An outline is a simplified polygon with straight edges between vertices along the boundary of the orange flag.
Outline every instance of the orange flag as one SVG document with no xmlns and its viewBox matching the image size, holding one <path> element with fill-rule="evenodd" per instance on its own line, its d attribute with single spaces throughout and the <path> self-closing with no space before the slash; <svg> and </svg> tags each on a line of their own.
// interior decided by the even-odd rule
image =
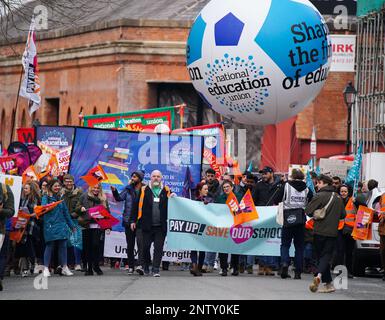
<svg viewBox="0 0 385 320">
<path fill-rule="evenodd" d="M 65 200 L 60 200 L 62 201 L 58 201 L 44 205 L 37 206 L 34 208 L 34 212 L 36 215 L 37 219 L 38 219 L 43 215 L 48 212 L 52 210 L 58 205 Z"/>
<path fill-rule="evenodd" d="M 250 190 L 248 190 L 242 199 L 240 204 L 233 192 L 228 197 L 226 203 L 230 209 L 233 215 L 234 221 L 235 226 L 260 218 L 255 207 Z"/>
<path fill-rule="evenodd" d="M 372 225 L 374 210 L 371 209 L 364 206 L 359 206 L 357 213 L 355 222 L 352 234 L 352 237 L 356 240 L 370 240 L 372 236 Z"/>
<path fill-rule="evenodd" d="M 24 184 L 30 179 L 37 181 L 39 180 L 39 176 L 35 169 L 33 165 L 31 165 L 23 172 L 22 177 L 22 183 Z"/>
<path fill-rule="evenodd" d="M 39 174 L 38 175 L 39 180 L 48 175 L 49 174 L 56 175 L 55 173 L 57 170 L 58 166 L 56 156 L 53 154 L 50 159 L 45 169 Z"/>
<path fill-rule="evenodd" d="M 101 165 L 97 165 L 97 166 L 88 171 L 87 175 L 81 177 L 90 187 L 94 186 L 99 183 L 103 181 L 108 180 L 108 178 Z"/>
<path fill-rule="evenodd" d="M 12 225 L 11 230 L 9 234 L 10 239 L 17 242 L 18 243 L 21 241 L 25 231 L 27 225 L 30 218 L 31 217 L 29 213 L 24 212 L 23 210 L 19 210 L 18 214 L 17 216 L 12 218 Z"/>
</svg>

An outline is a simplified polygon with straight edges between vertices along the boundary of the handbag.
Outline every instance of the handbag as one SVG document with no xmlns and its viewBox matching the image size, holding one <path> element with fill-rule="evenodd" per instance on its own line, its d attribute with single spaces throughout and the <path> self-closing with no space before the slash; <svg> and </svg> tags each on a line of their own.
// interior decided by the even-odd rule
<svg viewBox="0 0 385 320">
<path fill-rule="evenodd" d="M 301 208 L 295 208 L 293 209 L 285 209 L 283 213 L 284 221 L 283 227 L 291 227 L 305 224 L 304 210 Z"/>
<path fill-rule="evenodd" d="M 325 218 L 327 210 L 332 201 L 334 197 L 334 193 L 333 191 L 332 196 L 331 195 L 330 199 L 326 206 L 320 209 L 315 210 L 313 215 L 313 219 L 319 221 L 319 220 L 323 220 Z"/>
<path fill-rule="evenodd" d="M 284 203 L 286 196 L 286 185 L 284 191 L 284 196 L 282 202 L 279 202 L 277 209 L 276 222 L 278 225 L 283 226 L 284 224 Z"/>
</svg>

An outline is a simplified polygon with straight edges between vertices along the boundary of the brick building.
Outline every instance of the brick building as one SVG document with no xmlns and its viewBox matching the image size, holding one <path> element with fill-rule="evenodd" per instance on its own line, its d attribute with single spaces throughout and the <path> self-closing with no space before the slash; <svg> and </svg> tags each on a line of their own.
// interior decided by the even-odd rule
<svg viewBox="0 0 385 320">
<path fill-rule="evenodd" d="M 27 100 L 20 98 L 16 116 L 16 127 L 30 127 L 34 119 L 39 119 L 41 124 L 80 125 L 79 112 L 85 115 L 118 112 L 186 103 L 188 107 L 185 117 L 185 126 L 205 124 L 219 121 L 220 117 L 205 105 L 195 92 L 190 81 L 185 62 L 185 45 L 193 19 L 208 1 L 204 0 L 182 0 L 136 1 L 121 0 L 119 6 L 102 10 L 84 19 L 75 28 L 64 23 L 59 27 L 52 22 L 48 22 L 48 30 L 38 32 L 37 42 L 42 94 L 42 108 L 31 117 L 27 113 Z M 289 163 L 303 163 L 309 160 L 309 144 L 312 128 L 316 126 L 320 157 L 343 153 L 346 137 L 346 108 L 343 101 L 342 92 L 347 82 L 353 80 L 354 73 L 331 73 L 323 90 L 308 108 L 295 118 L 277 126 L 259 127 L 227 124 L 228 128 L 246 128 L 248 132 L 247 158 L 255 163 L 269 164 L 283 171 Z M 26 32 L 21 29 L 28 30 L 28 21 L 18 21 L 22 27 L 9 33 L 12 39 L 3 39 L 0 43 L 0 116 L 1 121 L 0 140 L 6 145 L 10 142 L 12 117 L 14 113 L 21 67 L 21 55 L 24 49 Z M 353 32 L 354 26 L 349 19 L 348 29 L 337 32 L 342 33 Z M 40 2 L 34 1 L 27 5 L 32 9 Z"/>
</svg>

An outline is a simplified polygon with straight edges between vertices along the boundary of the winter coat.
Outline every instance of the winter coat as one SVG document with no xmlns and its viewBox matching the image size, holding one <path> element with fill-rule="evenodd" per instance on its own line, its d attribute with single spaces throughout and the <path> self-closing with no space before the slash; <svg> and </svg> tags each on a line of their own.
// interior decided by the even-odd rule
<svg viewBox="0 0 385 320">
<path fill-rule="evenodd" d="M 282 184 L 280 180 L 275 180 L 272 184 L 262 181 L 258 182 L 255 187 L 252 193 L 252 195 L 255 206 L 273 206 L 278 204 L 282 198 L 282 196 L 280 200 L 279 197 L 279 193 L 281 192 Z"/>
<path fill-rule="evenodd" d="M 129 219 L 130 223 L 137 223 L 137 228 L 140 228 L 144 231 L 151 231 L 152 227 L 152 215 L 153 211 L 154 195 L 149 185 L 144 188 L 144 194 L 142 210 L 142 217 L 138 220 L 140 198 L 143 191 L 141 190 L 138 197 L 135 201 L 133 206 L 132 213 Z M 160 216 L 161 228 L 166 235 L 167 231 L 167 217 L 169 189 L 163 187 L 159 195 L 159 200 Z"/>
<path fill-rule="evenodd" d="M 3 206 L 0 210 L 0 233 L 4 235 L 5 231 L 6 221 L 10 218 L 15 214 L 14 201 L 14 196 L 12 191 L 9 186 L 5 186 L 4 184 L 0 183 L 0 200 L 3 204 Z M 3 188 L 6 188 L 6 197 L 3 193 Z"/>
<path fill-rule="evenodd" d="M 129 227 L 130 223 L 130 217 L 133 206 L 133 204 L 135 201 L 137 197 L 137 193 L 135 192 L 135 188 L 133 185 L 129 185 L 124 188 L 124 190 L 120 193 L 116 190 L 113 191 L 113 196 L 116 201 L 124 201 L 124 206 L 123 215 L 122 226 L 125 227 Z"/>
<path fill-rule="evenodd" d="M 51 241 L 68 239 L 69 235 L 68 226 L 70 229 L 74 228 L 74 223 L 73 223 L 67 207 L 65 203 L 61 202 L 52 210 L 46 213 L 42 216 L 43 224 L 44 238 L 46 243 Z M 54 196 L 45 195 L 42 199 L 42 205 L 45 205 L 61 200 Z"/>
<path fill-rule="evenodd" d="M 110 211 L 108 201 L 101 201 L 99 198 L 92 195 L 87 192 L 88 193 L 83 193 L 80 197 L 75 210 L 78 216 L 78 224 L 87 229 L 89 228 L 90 223 L 94 223 L 92 218 L 91 218 L 87 212 L 82 212 L 81 209 L 83 206 L 85 209 L 89 209 L 99 205 L 103 205 L 108 211 Z"/>
<path fill-rule="evenodd" d="M 25 241 L 27 236 L 32 236 L 35 238 L 39 238 L 40 234 L 40 226 L 41 225 L 37 224 L 37 220 L 35 217 L 31 217 L 28 222 L 25 233 L 24 233 L 22 242 Z M 36 205 L 40 205 L 41 200 L 36 200 L 32 202 L 27 199 L 21 198 L 20 203 L 20 208 L 27 208 L 29 213 L 32 214 L 34 213 L 34 208 Z"/>
<path fill-rule="evenodd" d="M 207 184 L 209 189 L 208 196 L 212 198 L 212 199 L 216 199 L 216 198 L 219 194 L 221 190 L 219 182 L 217 179 L 215 179 L 212 184 Z"/>
<path fill-rule="evenodd" d="M 338 233 L 338 225 L 340 220 L 345 218 L 346 215 L 344 203 L 340 196 L 336 193 L 333 186 L 326 186 L 320 190 L 313 198 L 309 204 L 305 207 L 305 212 L 309 217 L 313 217 L 314 211 L 325 207 L 329 201 L 334 191 L 334 198 L 330 204 L 326 212 L 325 218 L 321 220 L 314 220 L 314 234 L 329 237 L 337 237 Z"/>
<path fill-rule="evenodd" d="M 76 212 L 76 208 L 79 200 L 83 192 L 81 188 L 75 188 L 71 191 L 66 190 L 68 189 L 63 188 L 62 193 L 62 198 L 67 206 L 68 209 L 72 218 L 74 219 L 78 219 L 78 215 Z"/>
<path fill-rule="evenodd" d="M 229 196 L 224 193 L 223 193 L 220 195 L 215 199 L 215 203 L 225 204 L 227 200 L 228 197 Z M 233 192 L 236 197 L 239 203 L 242 199 L 243 195 L 237 192 L 233 191 Z"/>
</svg>

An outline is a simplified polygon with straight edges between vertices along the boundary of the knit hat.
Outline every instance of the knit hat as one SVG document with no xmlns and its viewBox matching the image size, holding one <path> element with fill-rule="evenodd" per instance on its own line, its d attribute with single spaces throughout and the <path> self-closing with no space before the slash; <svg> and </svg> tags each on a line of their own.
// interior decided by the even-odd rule
<svg viewBox="0 0 385 320">
<path fill-rule="evenodd" d="M 131 174 L 131 178 L 134 174 L 135 175 L 142 181 L 143 181 L 145 173 L 143 170 L 137 170 L 139 171 L 135 171 Z"/>
</svg>

